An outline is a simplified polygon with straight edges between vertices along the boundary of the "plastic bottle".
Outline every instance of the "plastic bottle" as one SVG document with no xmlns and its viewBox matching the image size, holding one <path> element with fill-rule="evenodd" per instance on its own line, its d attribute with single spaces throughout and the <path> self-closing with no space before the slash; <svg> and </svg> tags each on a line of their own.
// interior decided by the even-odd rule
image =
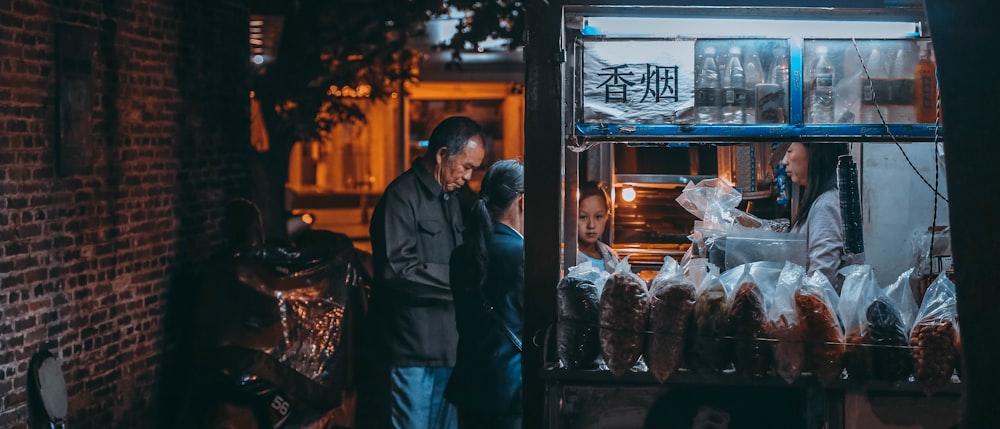
<svg viewBox="0 0 1000 429">
<path fill-rule="evenodd" d="M 722 90 L 723 94 L 722 106 L 722 122 L 729 124 L 743 124 L 745 119 L 744 116 L 747 103 L 746 94 L 746 87 L 745 72 L 740 60 L 741 50 L 738 46 L 732 46 L 729 51 L 729 58 L 726 69 L 726 74 Z"/>
<path fill-rule="evenodd" d="M 774 51 L 774 58 L 773 63 L 768 74 L 768 83 L 777 85 L 782 95 L 780 101 L 783 119 L 779 122 L 786 123 L 788 120 L 787 115 L 789 107 L 789 62 L 785 50 L 777 47 Z"/>
<path fill-rule="evenodd" d="M 873 48 L 864 63 L 869 75 L 861 74 L 861 95 L 862 103 L 859 123 L 870 124 L 882 124 L 882 119 L 879 115 L 879 110 L 888 121 L 889 106 L 883 102 L 889 87 L 886 84 L 890 74 L 887 61 L 882 55 L 878 48 Z M 876 111 L 876 100 L 879 101 Z"/>
<path fill-rule="evenodd" d="M 702 65 L 698 73 L 695 88 L 695 96 L 696 118 L 698 123 L 718 123 L 720 118 L 720 98 L 719 94 L 720 90 L 719 75 L 715 60 L 716 51 L 714 47 L 706 47 L 704 51 L 704 56 Z"/>
<path fill-rule="evenodd" d="M 758 86 L 765 83 L 760 61 L 756 50 L 752 48 L 748 48 L 745 58 L 744 73 L 746 84 L 746 96 L 745 121 L 747 124 L 757 123 L 756 116 L 758 97 Z"/>
<path fill-rule="evenodd" d="M 927 44 L 921 44 L 920 51 L 920 57 L 916 67 L 915 76 L 915 87 L 916 123 L 933 123 L 936 121 L 937 93 L 936 64 L 931 57 L 929 48 Z"/>
<path fill-rule="evenodd" d="M 834 69 L 827 56 L 829 49 L 825 46 L 818 46 L 815 50 L 817 57 L 812 73 L 813 80 L 812 89 L 812 95 L 810 99 L 809 123 L 834 123 L 834 97 L 833 93 L 834 85 Z"/>
<path fill-rule="evenodd" d="M 905 124 L 914 123 L 916 116 L 916 108 L 914 104 L 914 65 L 911 61 L 910 47 L 909 45 L 897 51 L 890 75 L 892 92 L 891 97 L 891 107 L 889 113 L 889 123 Z"/>
<path fill-rule="evenodd" d="M 777 192 L 776 199 L 776 204 L 780 206 L 788 206 L 789 204 L 788 176 L 784 165 L 779 165 L 776 170 L 775 177 L 775 188 Z"/>
</svg>

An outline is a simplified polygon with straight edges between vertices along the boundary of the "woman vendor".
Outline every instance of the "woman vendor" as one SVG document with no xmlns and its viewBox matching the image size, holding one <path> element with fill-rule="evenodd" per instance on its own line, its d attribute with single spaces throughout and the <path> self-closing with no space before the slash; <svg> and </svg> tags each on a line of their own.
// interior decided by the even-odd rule
<svg viewBox="0 0 1000 429">
<path fill-rule="evenodd" d="M 840 200 L 836 174 L 839 156 L 848 154 L 847 145 L 842 143 L 803 143 L 795 142 L 790 145 L 781 162 L 785 167 L 790 180 L 801 187 L 798 207 L 792 218 L 791 232 L 804 234 L 807 241 L 807 273 L 811 275 L 815 271 L 821 271 L 839 291 L 840 283 L 837 278 L 837 271 L 844 266 L 863 262 L 863 255 L 846 255 L 845 252 Z"/>
</svg>

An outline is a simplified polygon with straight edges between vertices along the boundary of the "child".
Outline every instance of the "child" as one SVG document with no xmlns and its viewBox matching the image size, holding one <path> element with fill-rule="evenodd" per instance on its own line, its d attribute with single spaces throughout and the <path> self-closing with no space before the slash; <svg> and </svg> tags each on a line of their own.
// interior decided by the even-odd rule
<svg viewBox="0 0 1000 429">
<path fill-rule="evenodd" d="M 604 231 L 610 212 L 610 198 L 606 191 L 596 182 L 591 181 L 580 184 L 580 194 L 578 218 L 578 242 L 577 263 L 590 262 L 596 266 L 612 273 L 618 262 L 617 254 L 606 244 L 599 240 Z"/>
</svg>

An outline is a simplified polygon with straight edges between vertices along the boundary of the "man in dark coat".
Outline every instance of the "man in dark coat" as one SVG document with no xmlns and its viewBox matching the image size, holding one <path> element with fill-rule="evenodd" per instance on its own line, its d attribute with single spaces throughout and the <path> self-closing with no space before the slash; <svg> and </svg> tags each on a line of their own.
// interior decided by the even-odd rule
<svg viewBox="0 0 1000 429">
<path fill-rule="evenodd" d="M 430 137 L 427 154 L 388 186 L 373 213 L 370 230 L 372 240 L 375 278 L 371 300 L 370 323 L 374 328 L 370 339 L 382 364 L 373 366 L 368 393 L 359 391 L 357 427 L 383 428 L 454 429 L 457 421 L 455 409 L 442 396 L 454 365 L 457 343 L 453 300 L 450 287 L 449 258 L 453 249 L 462 244 L 463 221 L 458 199 L 453 194 L 470 179 L 472 172 L 482 164 L 486 154 L 484 135 L 481 127 L 468 117 L 449 117 L 436 126 Z"/>
</svg>

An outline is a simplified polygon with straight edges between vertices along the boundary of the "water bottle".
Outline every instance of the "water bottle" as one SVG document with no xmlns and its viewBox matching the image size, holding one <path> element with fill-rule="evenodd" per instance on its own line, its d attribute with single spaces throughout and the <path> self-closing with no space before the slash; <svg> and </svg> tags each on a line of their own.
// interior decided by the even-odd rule
<svg viewBox="0 0 1000 429">
<path fill-rule="evenodd" d="M 744 68 L 744 73 L 746 84 L 746 105 L 744 115 L 746 124 L 757 123 L 757 114 L 759 97 L 758 94 L 758 87 L 765 83 L 759 58 L 756 50 L 750 48 L 747 53 Z"/>
<path fill-rule="evenodd" d="M 813 91 L 810 101 L 809 123 L 834 123 L 834 88 L 833 84 L 834 78 L 834 69 L 827 56 L 828 50 L 827 46 L 818 46 L 815 50 L 817 57 L 812 73 L 813 79 L 813 83 L 812 87 Z"/>
<path fill-rule="evenodd" d="M 887 84 L 890 72 L 886 59 L 882 55 L 878 48 L 873 48 L 864 63 L 868 71 L 868 76 L 861 74 L 861 97 L 862 101 L 860 123 L 869 124 L 881 124 L 884 117 L 888 120 L 889 106 L 885 103 L 889 90 Z M 881 111 L 882 117 L 878 116 Z"/>
<path fill-rule="evenodd" d="M 920 51 L 920 58 L 917 64 L 915 74 L 915 85 L 916 123 L 933 123 L 936 121 L 937 99 L 937 90 L 936 67 L 935 63 L 931 57 L 929 48 L 927 44 L 921 44 Z"/>
<path fill-rule="evenodd" d="M 698 123 L 718 123 L 720 118 L 720 102 L 719 98 L 720 87 L 718 69 L 716 65 L 715 58 L 716 51 L 714 47 L 706 47 L 704 51 L 704 58 L 696 80 L 695 91 L 695 96 L 696 118 Z"/>
<path fill-rule="evenodd" d="M 768 74 L 768 83 L 777 86 L 781 94 L 780 100 L 777 101 L 780 105 L 781 113 L 781 120 L 773 122 L 787 123 L 787 117 L 787 113 L 789 109 L 789 61 L 783 48 L 776 48 L 774 51 L 774 60 Z"/>
<path fill-rule="evenodd" d="M 898 50 L 892 65 L 891 76 L 891 102 L 892 106 L 889 112 L 889 123 L 905 124 L 914 123 L 916 116 L 916 107 L 914 104 L 914 65 L 910 59 L 909 45 L 903 48 Z"/>
<path fill-rule="evenodd" d="M 784 165 L 779 165 L 776 170 L 774 182 L 777 193 L 776 200 L 776 204 L 780 206 L 789 206 L 789 200 L 788 177 Z"/>
<path fill-rule="evenodd" d="M 740 62 L 741 49 L 737 46 L 732 46 L 729 51 L 729 60 L 726 67 L 724 83 L 722 90 L 724 95 L 722 102 L 722 122 L 729 124 L 743 124 L 745 111 L 747 105 L 746 94 L 746 83 L 744 70 Z"/>
</svg>

